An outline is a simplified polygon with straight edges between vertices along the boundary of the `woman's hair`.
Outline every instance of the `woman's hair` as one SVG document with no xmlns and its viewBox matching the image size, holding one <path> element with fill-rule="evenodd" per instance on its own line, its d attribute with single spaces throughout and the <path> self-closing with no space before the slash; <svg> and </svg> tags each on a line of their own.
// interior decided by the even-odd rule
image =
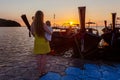
<svg viewBox="0 0 120 80">
<path fill-rule="evenodd" d="M 37 35 L 37 36 L 41 37 L 40 36 L 44 37 L 45 33 L 44 26 L 44 15 L 42 11 L 38 11 L 35 13 L 34 22 L 35 32 Z"/>
</svg>

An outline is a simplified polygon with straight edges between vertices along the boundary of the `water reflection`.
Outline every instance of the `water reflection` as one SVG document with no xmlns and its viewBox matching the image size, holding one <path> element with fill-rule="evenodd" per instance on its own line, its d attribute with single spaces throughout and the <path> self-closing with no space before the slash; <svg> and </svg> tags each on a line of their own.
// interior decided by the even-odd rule
<svg viewBox="0 0 120 80">
<path fill-rule="evenodd" d="M 3 56 L 17 56 L 30 54 L 32 53 L 33 45 L 33 37 L 29 37 L 27 28 L 25 27 L 0 27 L 0 58 Z"/>
</svg>

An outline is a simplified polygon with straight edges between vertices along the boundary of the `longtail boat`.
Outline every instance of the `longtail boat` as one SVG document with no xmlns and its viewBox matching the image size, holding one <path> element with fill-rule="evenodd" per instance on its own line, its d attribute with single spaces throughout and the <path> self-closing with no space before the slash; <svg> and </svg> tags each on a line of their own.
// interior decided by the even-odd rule
<svg viewBox="0 0 120 80">
<path fill-rule="evenodd" d="M 57 32 L 53 33 L 53 35 L 51 43 L 51 47 L 57 52 L 62 52 L 64 54 L 65 51 L 67 51 L 72 48 L 74 53 L 73 52 L 73 57 L 89 58 L 90 58 L 95 54 L 98 49 L 98 45 L 101 39 L 101 38 L 98 34 L 94 34 L 94 33 L 88 31 L 88 28 L 85 27 L 85 15 L 86 7 L 78 7 L 79 16 L 80 20 L 80 29 L 77 34 L 74 35 L 72 34 L 68 36 L 68 34 L 66 37 L 66 32 Z M 95 29 L 89 28 L 89 30 L 91 29 L 92 31 Z"/>
<path fill-rule="evenodd" d="M 96 34 L 92 32 L 96 29 L 90 28 L 88 27 L 87 29 L 85 26 L 85 17 L 86 7 L 84 6 L 82 7 L 78 7 L 80 21 L 81 27 L 80 25 L 81 29 L 81 30 L 79 34 L 79 38 L 77 40 L 79 43 L 80 47 L 78 48 L 80 48 L 80 52 L 81 52 L 84 58 L 93 58 L 94 55 L 98 49 L 98 45 L 101 39 L 101 37 L 97 34 Z"/>
<path fill-rule="evenodd" d="M 116 13 L 112 13 L 112 25 L 110 30 L 106 30 L 108 31 L 103 33 L 105 34 L 101 34 L 103 35 L 101 36 L 103 39 L 108 45 L 109 46 L 104 46 L 103 49 L 103 53 L 101 54 L 103 54 L 102 58 L 109 60 L 115 61 L 113 60 L 118 61 L 120 61 L 120 53 L 119 55 L 120 51 L 120 28 L 116 27 Z"/>
<path fill-rule="evenodd" d="M 116 13 L 112 13 L 112 25 L 111 29 L 107 32 L 105 32 L 102 36 L 102 37 L 105 41 L 106 42 L 112 47 L 116 47 L 120 48 L 120 28 L 117 28 L 115 24 L 116 22 Z"/>
</svg>

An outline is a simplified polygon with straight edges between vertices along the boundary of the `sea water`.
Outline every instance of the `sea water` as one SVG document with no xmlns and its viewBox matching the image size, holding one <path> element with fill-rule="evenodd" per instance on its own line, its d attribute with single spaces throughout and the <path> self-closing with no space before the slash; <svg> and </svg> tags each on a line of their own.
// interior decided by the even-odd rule
<svg viewBox="0 0 120 80">
<path fill-rule="evenodd" d="M 33 44 L 33 37 L 29 37 L 28 31 L 26 27 L 0 27 L 0 58 L 5 57 L 15 56 L 28 54 L 28 53 L 32 52 Z"/>
<path fill-rule="evenodd" d="M 29 32 L 27 28 L 28 27 L 0 27 L 0 56 L 3 55 L 5 56 L 6 54 L 7 56 L 10 55 L 8 56 L 13 55 L 11 56 L 16 55 L 23 55 L 24 53 L 26 54 L 30 52 L 32 53 L 33 47 L 34 41 L 33 43 L 34 39 L 33 37 L 29 37 Z M 96 27 L 94 28 L 98 29 L 99 33 L 102 34 L 101 29 L 103 28 L 101 27 Z"/>
</svg>

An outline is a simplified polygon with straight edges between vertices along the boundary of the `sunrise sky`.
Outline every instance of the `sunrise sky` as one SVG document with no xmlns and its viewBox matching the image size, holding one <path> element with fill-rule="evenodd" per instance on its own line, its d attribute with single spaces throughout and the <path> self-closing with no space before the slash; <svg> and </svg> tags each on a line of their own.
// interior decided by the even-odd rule
<svg viewBox="0 0 120 80">
<path fill-rule="evenodd" d="M 78 7 L 82 6 L 86 6 L 86 22 L 90 20 L 91 21 L 93 21 L 97 23 L 97 25 L 104 25 L 104 20 L 107 20 L 109 24 L 110 22 L 111 24 L 111 13 L 112 13 L 116 12 L 118 17 L 120 17 L 120 0 L 0 0 L 0 18 L 15 20 L 20 23 L 20 24 L 24 26 L 25 25 L 22 20 L 20 16 L 23 14 L 26 14 L 30 23 L 31 23 L 32 19 L 31 19 L 34 14 L 37 10 L 42 10 L 44 13 L 45 17 L 45 21 L 48 20 L 49 20 L 53 23 L 51 24 L 55 23 L 59 25 L 63 25 L 62 24 L 71 22 L 75 23 L 79 23 Z M 54 17 L 54 13 L 55 15 L 55 20 Z"/>
</svg>

